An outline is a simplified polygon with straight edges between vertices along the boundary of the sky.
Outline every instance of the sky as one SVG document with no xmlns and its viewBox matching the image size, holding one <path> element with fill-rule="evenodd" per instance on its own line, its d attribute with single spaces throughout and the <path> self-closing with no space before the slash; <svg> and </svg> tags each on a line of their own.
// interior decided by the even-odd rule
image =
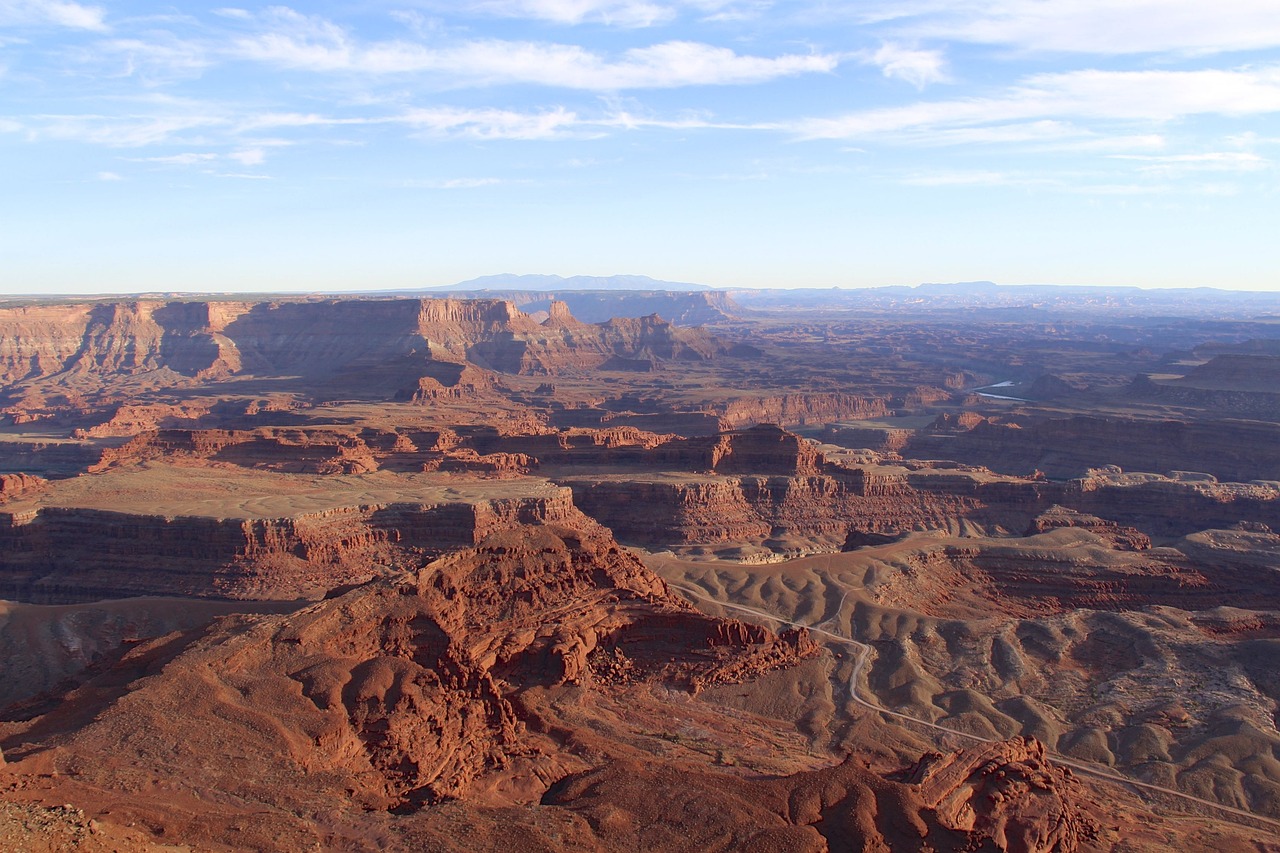
<svg viewBox="0 0 1280 853">
<path fill-rule="evenodd" d="M 723 287 L 861 287 L 947 281 L 1280 290 L 1280 9 L 1273 0 L 482 0 L 356 0 L 286 5 L 0 0 L 0 294 L 361 290 L 435 286 L 500 272 L 572 275 L 638 274 Z"/>
</svg>

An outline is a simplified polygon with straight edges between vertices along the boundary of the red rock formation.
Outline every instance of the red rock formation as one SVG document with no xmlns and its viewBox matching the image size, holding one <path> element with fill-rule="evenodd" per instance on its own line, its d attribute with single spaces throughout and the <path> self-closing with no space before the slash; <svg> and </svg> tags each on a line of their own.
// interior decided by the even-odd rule
<svg viewBox="0 0 1280 853">
<path fill-rule="evenodd" d="M 129 790 L 138 767 L 192 790 L 220 791 L 219 796 L 309 814 L 328 799 L 327 809 L 414 811 L 442 799 L 476 796 L 536 800 L 566 761 L 581 767 L 585 758 L 574 755 L 578 737 L 523 698 L 526 692 L 571 686 L 590 691 L 598 680 L 591 658 L 601 647 L 633 663 L 632 678 L 685 689 L 749 678 L 817 652 L 804 634 L 775 635 L 762 628 L 708 618 L 668 592 L 664 582 L 612 542 L 605 531 L 583 518 L 572 529 L 549 525 L 493 532 L 477 546 L 436 561 L 416 573 L 363 585 L 292 614 L 228 620 L 156 662 L 163 640 L 125 656 L 106 678 L 155 672 L 98 710 L 95 721 L 71 733 L 57 760 L 76 765 L 77 784 L 113 791 Z M 92 681 L 38 727 L 48 733 L 102 699 Z M 224 809 L 214 807 L 195 819 L 205 837 L 227 844 Z M 529 793 L 491 794 L 502 779 L 526 779 Z M 169 810 L 167 797 L 132 791 L 140 806 Z"/>
<path fill-rule="evenodd" d="M 650 463 L 678 470 L 765 475 L 805 476 L 818 474 L 824 464 L 822 454 L 809 442 L 772 424 L 764 424 L 747 429 L 723 433 L 716 436 L 675 439 L 659 446 L 648 455 Z"/>
<path fill-rule="evenodd" d="M 1059 506 L 1055 506 L 1036 517 L 1025 535 L 1030 535 L 1064 527 L 1085 529 L 1102 537 L 1116 550 L 1136 551 L 1148 550 L 1151 546 L 1150 537 L 1137 529 Z"/>
<path fill-rule="evenodd" d="M 913 434 L 913 430 L 886 428 L 869 428 L 849 427 L 836 424 L 828 424 L 823 433 L 824 441 L 852 448 L 867 448 L 880 453 L 896 453 L 904 448 Z"/>
<path fill-rule="evenodd" d="M 190 404 L 178 404 L 122 405 L 116 408 L 101 422 L 91 427 L 73 430 L 73 437 L 80 439 L 87 438 L 120 437 L 130 436 L 159 428 L 172 428 L 182 424 L 196 422 L 208 415 L 211 409 L 211 403 L 194 403 Z"/>
<path fill-rule="evenodd" d="M 964 431 L 956 431 L 961 424 L 939 421 L 941 428 L 915 434 L 903 453 L 914 457 L 952 459 L 982 465 L 1003 473 L 1026 474 L 1037 469 L 1055 478 L 1080 477 L 1103 460 L 1126 469 L 1162 473 L 1181 466 L 1176 460 L 1194 459 L 1196 468 L 1226 480 L 1280 479 L 1280 425 L 1247 421 L 1155 421 L 1077 416 L 1069 418 L 998 424 L 983 420 Z"/>
<path fill-rule="evenodd" d="M 502 453 L 480 454 L 468 447 L 424 464 L 423 471 L 436 470 L 454 472 L 467 472 L 480 474 L 514 476 L 526 475 L 539 466 L 538 459 L 525 454 L 515 453 Z"/>
<path fill-rule="evenodd" d="M 581 773 L 560 784 L 543 801 L 586 817 L 603 849 L 716 849 L 781 850 L 820 853 L 839 850 L 887 851 L 1004 851 L 1008 853 L 1068 853 L 1094 849 L 1101 812 L 1069 774 L 1048 764 L 1038 743 L 1017 740 L 930 759 L 917 784 L 885 780 L 851 760 L 825 769 L 769 779 L 733 777 L 696 768 L 623 762 Z"/>
<path fill-rule="evenodd" d="M 1055 767 L 1048 759 L 1044 745 L 1035 739 L 1014 738 L 1010 741 L 979 747 L 945 756 L 936 754 L 923 759 L 910 777 L 926 807 L 933 809 L 941 826 L 968 834 L 976 850 L 982 844 L 990 845 L 990 849 L 1012 853 L 1062 853 L 1089 848 L 1099 828 L 1080 805 L 1083 791 L 1067 769 Z"/>
<path fill-rule="evenodd" d="M 854 418 L 868 419 L 887 416 L 889 412 L 886 398 L 830 392 L 821 393 L 811 392 L 738 398 L 722 404 L 712 403 L 709 409 L 719 416 L 724 427 L 730 429 L 739 428 L 763 423 L 790 426 L 825 423 Z"/>
<path fill-rule="evenodd" d="M 48 481 L 41 477 L 20 473 L 15 474 L 0 474 L 0 503 L 22 496 L 28 496 L 47 487 Z"/>
<path fill-rule="evenodd" d="M 381 566 L 409 567 L 450 550 L 470 546 L 493 531 L 526 523 L 592 523 L 575 510 L 567 488 L 549 497 L 508 498 L 466 503 L 364 505 L 302 514 L 286 518 L 243 518 L 167 517 L 88 509 L 47 507 L 0 514 L 0 597 L 45 603 L 86 601 L 144 595 L 183 595 L 200 597 L 292 599 L 317 595 L 338 586 L 371 578 Z"/>
<path fill-rule="evenodd" d="M 531 314 L 544 310 L 550 311 L 554 303 L 562 303 L 576 317 L 591 323 L 603 322 L 613 318 L 636 318 L 657 314 L 680 326 L 701 326 L 728 319 L 740 310 L 727 293 L 720 291 L 679 292 L 675 291 L 520 291 L 486 289 L 482 291 L 457 291 L 445 295 L 462 298 L 496 298 L 509 301 Z"/>
<path fill-rule="evenodd" d="M 409 397 L 412 403 L 428 403 L 443 400 L 457 400 L 475 398 L 497 388 L 497 382 L 491 373 L 471 365 L 459 365 L 456 374 L 442 375 L 443 371 L 436 370 L 434 375 L 425 376 L 418 379 L 416 388 Z"/>
</svg>

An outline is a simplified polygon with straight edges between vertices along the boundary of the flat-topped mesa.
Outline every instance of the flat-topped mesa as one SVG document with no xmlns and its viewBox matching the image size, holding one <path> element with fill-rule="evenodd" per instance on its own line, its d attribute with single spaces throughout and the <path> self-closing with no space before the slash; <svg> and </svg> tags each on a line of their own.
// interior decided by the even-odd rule
<svg viewBox="0 0 1280 853">
<path fill-rule="evenodd" d="M 79 501 L 82 505 L 41 505 L 54 497 L 8 502 L 0 513 L 0 597 L 36 603 L 63 603 L 149 595 L 257 599 L 292 599 L 318 596 L 337 586 L 363 581 L 391 569 L 411 568 L 441 554 L 470 546 L 496 531 L 531 523 L 594 524 L 573 506 L 570 490 L 535 480 L 504 480 L 498 497 L 477 486 L 467 494 L 457 492 L 466 485 L 453 477 L 437 480 L 421 475 L 382 500 L 370 500 L 369 488 L 383 481 L 345 480 L 350 495 L 338 494 L 326 506 L 284 514 L 268 513 L 275 498 L 269 495 L 215 502 L 206 515 L 196 515 L 179 502 L 159 512 L 114 510 L 100 507 L 101 499 Z M 246 488 L 289 488 L 278 475 L 250 475 Z M 126 495 L 148 487 L 128 485 L 139 475 L 110 473 Z M 201 478 L 189 470 L 187 484 L 202 495 L 216 474 Z M 299 492 L 303 505 L 311 499 Z M 196 509 L 212 500 L 193 503 Z"/>
<path fill-rule="evenodd" d="M 982 465 L 1005 474 L 1026 474 L 1038 469 L 1053 479 L 1079 477 L 1102 462 L 1119 465 L 1128 470 L 1164 472 L 1173 467 L 1173 460 L 1195 458 L 1197 468 L 1225 480 L 1280 479 L 1280 425 L 1258 421 L 1232 420 L 1177 421 L 1077 415 L 1072 417 L 997 423 L 982 418 L 966 430 L 957 421 L 955 432 L 917 431 L 903 451 L 903 456 L 952 459 Z"/>
<path fill-rule="evenodd" d="M 723 403 L 712 403 L 706 408 L 718 417 L 725 428 L 733 429 L 761 423 L 781 424 L 785 426 L 816 424 L 823 424 L 848 419 L 870 419 L 887 417 L 890 413 L 887 396 L 864 396 L 838 392 L 798 392 L 782 394 L 766 394 L 738 397 Z"/>
<path fill-rule="evenodd" d="M 522 312 L 511 301 L 491 299 L 466 300 L 452 299 L 423 299 L 418 301 L 417 332 L 424 338 L 434 343 L 439 343 L 458 355 L 465 355 L 467 347 L 482 339 L 499 334 L 534 334 L 541 327 L 533 318 Z"/>
<path fill-rule="evenodd" d="M 773 424 L 762 424 L 746 429 L 733 431 L 714 436 L 676 439 L 659 446 L 652 454 L 656 462 L 689 471 L 712 471 L 723 474 L 740 473 L 760 475 L 812 476 L 821 473 L 825 463 L 822 453 L 809 442 Z"/>
<path fill-rule="evenodd" d="M 1193 368 L 1183 377 L 1182 382 L 1188 384 L 1201 384 L 1213 388 L 1228 390 L 1262 391 L 1274 394 L 1280 393 L 1280 356 L 1273 354 L 1239 354 L 1229 353 L 1215 356 L 1208 362 Z"/>
<path fill-rule="evenodd" d="M 698 329 L 676 327 L 656 315 L 646 317 L 614 319 L 598 324 L 579 323 L 558 303 L 552 303 L 555 314 L 543 324 L 532 328 L 513 328 L 475 339 L 467 350 L 467 359 L 502 373 L 525 375 L 553 375 L 604 370 L 650 370 L 665 362 L 705 361 L 729 354 L 733 348 L 711 335 Z"/>
<path fill-rule="evenodd" d="M 89 375 L 129 375 L 166 369 L 181 377 L 200 379 L 228 375 L 241 369 L 235 346 L 221 333 L 228 321 L 247 306 L 238 303 L 170 302 L 140 300 L 122 302 L 0 308 L 0 383 L 6 384 L 66 372 L 70 377 Z"/>
</svg>

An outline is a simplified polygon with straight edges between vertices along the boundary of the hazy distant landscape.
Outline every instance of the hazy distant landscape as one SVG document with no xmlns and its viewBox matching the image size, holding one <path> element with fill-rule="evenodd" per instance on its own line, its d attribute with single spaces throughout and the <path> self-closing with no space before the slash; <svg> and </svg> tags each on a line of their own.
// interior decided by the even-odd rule
<svg viewBox="0 0 1280 853">
<path fill-rule="evenodd" d="M 1280 358 L 1275 295 L 957 284 L 823 291 L 614 290 L 626 280 L 470 295 L 70 301 L 0 307 L 0 599 L 3 808 L 0 838 L 15 849 L 299 849 L 756 849 L 889 849 L 1129 850 L 1266 848 L 1280 825 L 1274 764 L 1280 630 Z"/>
</svg>

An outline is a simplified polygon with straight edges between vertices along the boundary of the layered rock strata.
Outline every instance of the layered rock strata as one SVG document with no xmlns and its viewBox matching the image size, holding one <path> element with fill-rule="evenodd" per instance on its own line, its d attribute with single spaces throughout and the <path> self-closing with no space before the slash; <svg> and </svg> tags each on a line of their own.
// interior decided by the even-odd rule
<svg viewBox="0 0 1280 853">
<path fill-rule="evenodd" d="M 569 489 L 553 489 L 536 483 L 507 497 L 364 503 L 275 517 L 233 512 L 230 516 L 165 515 L 82 506 L 10 506 L 0 514 L 0 597 L 38 603 L 59 603 L 148 595 L 182 595 L 198 597 L 292 599 L 319 595 L 335 587 L 364 580 L 390 569 L 411 567 L 446 552 L 473 545 L 496 529 L 537 522 L 562 523 L 583 518 L 573 506 Z"/>
</svg>

